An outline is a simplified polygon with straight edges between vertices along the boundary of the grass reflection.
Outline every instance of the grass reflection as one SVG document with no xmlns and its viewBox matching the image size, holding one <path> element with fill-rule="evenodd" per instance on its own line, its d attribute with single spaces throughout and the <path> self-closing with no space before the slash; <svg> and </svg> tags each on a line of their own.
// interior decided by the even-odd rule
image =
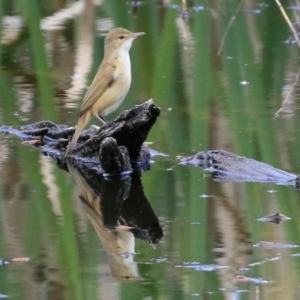
<svg viewBox="0 0 300 300">
<path fill-rule="evenodd" d="M 135 9 L 127 1 L 111 0 L 94 2 L 89 0 L 71 3 L 64 1 L 0 1 L 0 17 L 17 16 L 20 26 L 4 28 L 1 21 L 0 114 L 1 124 L 17 126 L 43 119 L 74 125 L 78 106 L 97 69 L 103 53 L 102 33 L 115 26 L 122 26 L 135 31 L 144 31 L 148 34 L 132 51 L 132 87 L 125 102 L 116 113 L 151 98 L 162 108 L 162 114 L 149 137 L 154 148 L 170 155 L 166 160 L 156 158 L 151 172 L 142 177 L 146 195 L 164 227 L 165 237 L 155 250 L 137 241 L 137 268 L 144 280 L 128 285 L 115 283 L 109 276 L 107 257 L 79 204 L 73 197 L 74 182 L 37 151 L 3 137 L 0 144 L 2 156 L 0 160 L 1 175 L 0 256 L 29 256 L 33 259 L 16 278 L 11 269 L 2 270 L 0 292 L 11 295 L 18 291 L 19 298 L 40 299 L 40 293 L 50 300 L 55 290 L 62 299 L 104 299 L 109 289 L 115 298 L 128 299 L 147 297 L 158 299 L 189 299 L 193 297 L 205 297 L 214 292 L 214 299 L 231 298 L 232 291 L 247 290 L 242 299 L 281 297 L 276 295 L 278 290 L 297 295 L 297 283 L 300 277 L 300 268 L 297 257 L 290 255 L 300 251 L 296 249 L 282 249 L 280 260 L 268 261 L 278 252 L 251 248 L 254 243 L 266 241 L 299 245 L 299 191 L 285 187 L 272 185 L 217 183 L 197 168 L 177 166 L 177 155 L 190 155 L 205 149 L 223 149 L 265 162 L 293 173 L 299 173 L 299 115 L 297 86 L 291 96 L 290 113 L 274 118 L 274 114 L 280 107 L 285 89 L 299 69 L 298 54 L 294 47 L 283 43 L 290 34 L 275 5 L 262 6 L 254 1 L 243 2 L 234 22 L 229 30 L 220 55 L 217 54 L 225 30 L 237 4 L 232 2 L 201 1 L 187 2 L 189 19 L 180 19 L 176 1 L 144 1 Z M 259 217 L 278 212 L 293 218 L 279 225 L 256 222 Z M 203 265 L 229 266 L 211 272 L 175 267 L 194 262 Z M 239 282 L 232 279 L 239 275 L 267 280 L 267 284 L 257 286 L 249 282 Z M 54 21 L 65 8 L 69 14 L 55 27 L 45 29 L 46 20 Z M 192 9 L 192 5 L 205 7 L 200 10 Z M 208 198 L 199 198 L 204 194 L 213 196 Z"/>
</svg>

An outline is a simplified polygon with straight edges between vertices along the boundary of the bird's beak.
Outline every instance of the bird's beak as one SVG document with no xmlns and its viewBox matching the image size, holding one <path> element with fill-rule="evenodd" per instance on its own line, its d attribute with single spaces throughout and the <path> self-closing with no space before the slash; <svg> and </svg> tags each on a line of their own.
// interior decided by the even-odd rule
<svg viewBox="0 0 300 300">
<path fill-rule="evenodd" d="M 133 38 L 137 38 L 138 37 L 147 34 L 144 32 L 136 32 L 138 33 L 133 33 L 132 36 Z"/>
</svg>

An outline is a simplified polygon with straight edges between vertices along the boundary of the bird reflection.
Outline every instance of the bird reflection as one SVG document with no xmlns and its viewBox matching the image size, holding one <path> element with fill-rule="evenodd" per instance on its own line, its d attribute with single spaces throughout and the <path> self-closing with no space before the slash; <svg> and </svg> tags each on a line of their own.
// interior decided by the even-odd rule
<svg viewBox="0 0 300 300">
<path fill-rule="evenodd" d="M 93 226 L 97 232 L 104 247 L 109 257 L 111 273 L 115 280 L 120 281 L 137 280 L 142 279 L 138 271 L 137 266 L 133 259 L 135 251 L 135 238 L 139 238 L 150 244 L 158 243 L 163 236 L 163 232 L 158 219 L 145 196 L 143 190 L 140 178 L 137 174 L 123 178 L 116 178 L 104 179 L 102 175 L 96 174 L 93 170 L 82 167 L 74 169 L 70 159 L 67 159 L 67 164 L 70 172 L 73 176 L 79 188 L 79 197 L 84 205 L 88 216 Z"/>
</svg>

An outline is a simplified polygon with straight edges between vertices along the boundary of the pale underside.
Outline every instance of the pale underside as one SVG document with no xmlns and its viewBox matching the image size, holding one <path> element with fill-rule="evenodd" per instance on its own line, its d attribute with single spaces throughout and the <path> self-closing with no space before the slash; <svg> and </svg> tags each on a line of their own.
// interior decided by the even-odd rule
<svg viewBox="0 0 300 300">
<path fill-rule="evenodd" d="M 118 56 L 113 59 L 101 64 L 96 76 L 91 85 L 86 95 L 81 108 L 80 115 L 82 115 L 89 110 L 93 116 L 99 115 L 100 116 L 105 116 L 111 113 L 117 109 L 123 101 L 129 90 L 131 82 L 131 69 L 129 53 L 126 51 L 122 51 Z"/>
</svg>

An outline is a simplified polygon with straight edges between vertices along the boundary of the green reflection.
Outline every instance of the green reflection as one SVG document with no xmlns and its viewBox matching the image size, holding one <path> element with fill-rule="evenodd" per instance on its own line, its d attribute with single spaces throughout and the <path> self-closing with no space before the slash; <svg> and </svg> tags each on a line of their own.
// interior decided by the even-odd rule
<svg viewBox="0 0 300 300">
<path fill-rule="evenodd" d="M 0 293 L 11 295 L 18 294 L 15 298 L 51 299 L 51 292 L 55 291 L 64 299 L 102 299 L 108 290 L 113 291 L 116 298 L 127 299 L 177 299 L 208 298 L 220 299 L 229 298 L 232 291 L 245 289 L 242 299 L 250 299 L 254 293 L 271 297 L 274 290 L 287 289 L 297 298 L 300 269 L 298 259 L 290 255 L 299 252 L 297 248 L 264 250 L 253 248 L 253 244 L 263 241 L 299 245 L 299 192 L 287 187 L 249 183 L 216 183 L 207 173 L 196 168 L 178 166 L 176 155 L 188 156 L 207 149 L 223 149 L 268 163 L 291 172 L 299 173 L 299 114 L 297 89 L 293 94 L 290 113 L 275 120 L 273 114 L 281 105 L 285 87 L 291 84 L 299 68 L 298 51 L 282 42 L 290 35 L 276 5 L 262 6 L 255 2 L 243 3 L 228 33 L 221 55 L 217 55 L 218 47 L 236 5 L 232 2 L 187 1 L 190 15 L 188 20 L 180 20 L 178 10 L 159 1 L 145 1 L 135 8 L 127 1 L 106 1 L 100 6 L 95 7 L 95 25 L 89 32 L 93 38 L 90 70 L 83 74 L 74 74 L 78 62 L 65 61 L 63 75 L 53 68 L 50 61 L 59 59 L 60 51 L 50 51 L 51 47 L 67 48 L 75 61 L 74 54 L 81 41 L 76 33 L 80 31 L 82 13 L 75 12 L 63 22 L 63 27 L 47 32 L 41 30 L 40 20 L 74 4 L 64 1 L 0 1 L 0 18 L 14 14 L 22 18 L 23 24 L 18 36 L 9 44 L 0 43 L 1 62 L 0 75 L 0 123 L 17 127 L 24 123 L 48 119 L 55 122 L 74 123 L 77 105 L 97 70 L 103 54 L 103 38 L 99 33 L 110 23 L 137 31 L 144 31 L 148 34 L 137 42 L 131 51 L 133 84 L 127 99 L 118 112 L 150 98 L 163 110 L 148 139 L 155 143 L 150 147 L 168 154 L 167 158 L 156 157 L 151 171 L 142 178 L 146 195 L 164 227 L 164 240 L 154 248 L 140 241 L 136 242 L 136 261 L 143 280 L 128 284 L 115 282 L 107 272 L 108 258 L 95 232 L 73 196 L 74 182 L 47 158 L 43 160 L 39 151 L 7 138 L 1 138 L 1 203 L 0 257 L 27 256 L 32 259 L 30 263 L 1 269 Z M 258 223 L 257 218 L 279 211 L 293 219 L 279 225 Z M 85 85 L 71 102 L 63 93 L 71 87 L 71 78 L 75 75 L 84 76 Z M 252 283 L 236 283 L 233 279 L 238 275 L 264 278 L 270 284 L 256 286 Z M 229 269 L 203 271 L 181 267 L 191 264 L 225 266 Z M 27 120 L 18 117 L 17 112 L 21 111 L 23 99 L 28 106 Z M 281 252 L 283 257 L 275 261 L 266 261 Z M 205 10 L 194 10 L 191 5 L 203 5 Z M 30 91 L 29 101 L 21 92 Z M 260 9 L 260 14 L 252 13 L 251 9 Z M 18 209 L 10 210 L 9 204 L 15 205 Z M 0 31 L 4 33 L 4 29 L 0 21 Z M 61 82 L 66 90 L 61 91 Z M 258 262 L 255 267 L 248 264 Z"/>
</svg>

